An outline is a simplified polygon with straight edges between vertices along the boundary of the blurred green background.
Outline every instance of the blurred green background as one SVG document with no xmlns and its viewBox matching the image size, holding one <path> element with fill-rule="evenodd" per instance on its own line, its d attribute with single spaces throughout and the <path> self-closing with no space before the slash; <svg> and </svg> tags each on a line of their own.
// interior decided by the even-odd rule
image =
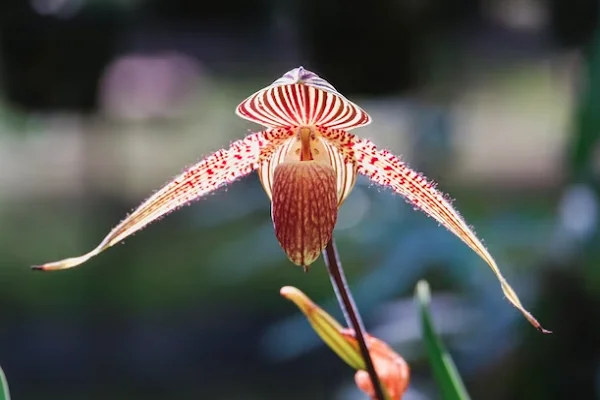
<svg viewBox="0 0 600 400">
<path fill-rule="evenodd" d="M 322 344 L 296 309 L 278 295 L 280 286 L 295 285 L 341 320 L 322 259 L 306 274 L 289 262 L 274 237 L 268 201 L 254 174 L 171 215 L 77 269 L 47 274 L 30 272 L 30 265 L 85 253 L 142 200 L 185 167 L 256 128 L 233 115 L 235 105 L 299 64 L 317 73 L 371 113 L 375 123 L 356 132 L 403 156 L 412 166 L 437 181 L 486 244 L 528 308 L 553 335 L 539 335 L 503 297 L 494 275 L 475 254 L 431 219 L 415 211 L 400 198 L 361 179 L 341 210 L 335 235 L 354 295 L 370 332 L 391 344 L 412 366 L 412 381 L 405 400 L 439 399 L 419 336 L 418 313 L 411 296 L 416 282 L 425 277 L 432 284 L 434 318 L 474 399 L 600 399 L 600 242 L 597 228 L 600 114 L 600 35 L 596 27 L 600 8 L 595 0 L 383 0 L 221 1 L 168 0 L 3 0 L 0 5 L 0 358 L 15 399 L 364 399 L 352 383 L 352 371 Z"/>
</svg>

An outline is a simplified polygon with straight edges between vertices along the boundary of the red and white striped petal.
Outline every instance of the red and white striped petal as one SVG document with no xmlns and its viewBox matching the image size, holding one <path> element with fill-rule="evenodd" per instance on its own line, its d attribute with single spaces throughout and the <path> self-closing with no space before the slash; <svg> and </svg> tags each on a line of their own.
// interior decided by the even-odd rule
<svg viewBox="0 0 600 400">
<path fill-rule="evenodd" d="M 255 93 L 239 104 L 236 110 L 236 115 L 269 128 L 309 126 L 317 125 L 322 127 L 348 130 L 367 125 L 371 122 L 371 117 L 357 105 L 344 97 L 328 82 L 311 72 L 300 67 L 288 72 L 282 77 L 269 86 Z"/>
<path fill-rule="evenodd" d="M 358 172 L 368 177 L 374 182 L 391 188 L 396 192 L 404 197 L 413 205 L 435 219 L 458 237 L 480 256 L 485 260 L 497 277 L 504 293 L 508 299 L 527 319 L 534 327 L 545 333 L 549 333 L 539 323 L 522 305 L 517 295 L 502 275 L 495 261 L 476 235 L 441 192 L 436 190 L 434 183 L 428 180 L 420 174 L 411 169 L 397 157 L 386 150 L 380 150 L 371 142 L 341 130 L 330 130 L 322 131 L 323 137 L 329 140 L 334 145 L 347 157 L 347 162 L 352 160 L 356 163 Z"/>
<path fill-rule="evenodd" d="M 339 151 L 337 147 L 333 145 L 327 140 L 319 136 L 319 139 L 326 150 L 331 164 L 336 172 L 337 180 L 338 206 L 341 206 L 344 201 L 350 193 L 356 183 L 357 169 L 356 164 L 352 162 L 348 162 L 344 154 Z"/>
<path fill-rule="evenodd" d="M 291 151 L 294 146 L 299 142 L 296 136 L 288 139 L 276 149 L 275 149 L 270 157 L 261 162 L 258 169 L 258 173 L 260 181 L 269 199 L 272 200 L 272 191 L 275 168 L 283 162 Z"/>
<path fill-rule="evenodd" d="M 319 131 L 315 129 L 316 134 L 311 140 L 311 147 L 313 158 L 327 163 L 332 166 L 336 174 L 336 186 L 337 190 L 338 206 L 340 206 L 347 197 L 354 186 L 356 179 L 356 164 L 351 162 L 346 162 L 345 157 L 334 145 L 320 136 Z M 296 136 L 287 140 L 273 152 L 272 156 L 261 163 L 258 171 L 260 180 L 269 199 L 272 199 L 272 192 L 273 180 L 276 167 L 285 161 L 298 161 L 300 158 L 300 151 L 301 143 L 298 137 Z"/>
<path fill-rule="evenodd" d="M 294 134 L 290 129 L 279 129 L 255 133 L 235 142 L 227 149 L 220 150 L 210 155 L 175 178 L 150 197 L 113 229 L 95 249 L 81 256 L 36 266 L 32 268 L 42 270 L 58 270 L 72 268 L 86 261 L 112 246 L 166 214 L 246 175 L 256 169 L 262 160 L 270 158 L 273 152 Z"/>
</svg>

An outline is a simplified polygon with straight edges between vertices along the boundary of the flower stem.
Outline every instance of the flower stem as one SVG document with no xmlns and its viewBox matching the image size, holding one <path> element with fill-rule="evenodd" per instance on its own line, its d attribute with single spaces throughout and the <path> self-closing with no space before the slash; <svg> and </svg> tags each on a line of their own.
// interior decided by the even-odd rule
<svg viewBox="0 0 600 400">
<path fill-rule="evenodd" d="M 332 238 L 327 245 L 324 251 L 324 258 L 335 293 L 346 320 L 347 325 L 353 328 L 363 358 L 365 362 L 366 368 L 372 382 L 375 392 L 376 400 L 386 400 L 383 392 L 379 378 L 376 372 L 369 352 L 364 337 L 366 331 L 358 309 L 348 286 L 334 239 Z"/>
</svg>

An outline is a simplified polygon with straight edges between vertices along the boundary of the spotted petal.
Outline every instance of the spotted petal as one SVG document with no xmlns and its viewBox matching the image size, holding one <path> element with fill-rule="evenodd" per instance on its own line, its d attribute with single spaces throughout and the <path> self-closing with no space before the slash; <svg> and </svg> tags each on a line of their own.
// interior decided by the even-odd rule
<svg viewBox="0 0 600 400">
<path fill-rule="evenodd" d="M 300 67 L 290 71 L 267 87 L 258 91 L 239 104 L 236 110 L 238 116 L 266 127 L 294 127 L 318 125 L 324 127 L 349 130 L 367 125 L 371 122 L 371 117 L 357 105 L 344 97 L 329 83 L 315 74 Z"/>
<path fill-rule="evenodd" d="M 346 156 L 348 160 L 356 163 L 358 172 L 368 177 L 374 182 L 391 188 L 414 205 L 436 220 L 457 236 L 482 258 L 486 261 L 499 280 L 503 292 L 508 299 L 526 318 L 534 327 L 545 333 L 551 333 L 542 327 L 539 323 L 522 305 L 517 295 L 501 273 L 494 259 L 475 234 L 442 193 L 436 190 L 435 185 L 420 174 L 411 169 L 402 161 L 387 150 L 379 150 L 373 143 L 342 130 L 329 129 L 322 132 L 323 137 L 327 139 L 333 144 Z"/>
<path fill-rule="evenodd" d="M 274 150 L 293 134 L 291 130 L 283 128 L 255 133 L 235 142 L 227 149 L 220 150 L 210 155 L 175 178 L 150 197 L 113 229 L 95 249 L 81 256 L 71 258 L 32 267 L 41 270 L 58 270 L 71 268 L 77 266 L 95 256 L 161 217 L 207 194 L 248 174 L 257 168 L 261 161 L 270 157 Z"/>
</svg>

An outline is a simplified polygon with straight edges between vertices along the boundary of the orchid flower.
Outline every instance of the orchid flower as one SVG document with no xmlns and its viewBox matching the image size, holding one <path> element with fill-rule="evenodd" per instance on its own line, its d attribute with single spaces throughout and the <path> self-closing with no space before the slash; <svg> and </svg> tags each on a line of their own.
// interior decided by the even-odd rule
<svg viewBox="0 0 600 400">
<path fill-rule="evenodd" d="M 482 243 L 445 196 L 436 189 L 434 183 L 410 168 L 398 157 L 386 150 L 380 150 L 371 141 L 351 134 L 350 130 L 371 124 L 371 117 L 363 109 L 342 95 L 329 83 L 314 73 L 300 67 L 289 71 L 270 85 L 251 95 L 237 106 L 236 113 L 240 117 L 261 125 L 264 129 L 232 143 L 229 148 L 220 150 L 208 156 L 176 177 L 150 197 L 114 228 L 95 249 L 81 256 L 35 266 L 34 269 L 47 271 L 68 269 L 79 265 L 128 237 L 163 216 L 256 170 L 266 193 L 271 201 L 272 218 L 277 239 L 291 261 L 305 269 L 318 258 L 332 236 L 339 208 L 353 188 L 357 174 L 365 175 L 374 183 L 390 188 L 440 223 L 464 242 L 488 264 L 497 277 L 505 295 L 533 326 L 544 333 L 548 333 L 522 305 L 517 295 L 502 275 L 495 261 Z"/>
</svg>

